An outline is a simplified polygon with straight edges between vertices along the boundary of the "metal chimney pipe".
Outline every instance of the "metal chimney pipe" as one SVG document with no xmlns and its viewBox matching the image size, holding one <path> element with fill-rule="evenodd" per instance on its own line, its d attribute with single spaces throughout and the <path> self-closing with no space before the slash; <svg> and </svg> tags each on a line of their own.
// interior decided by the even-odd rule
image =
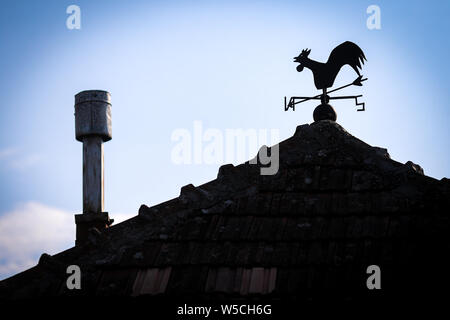
<svg viewBox="0 0 450 320">
<path fill-rule="evenodd" d="M 109 92 L 98 90 L 83 91 L 75 95 L 75 127 L 76 139 L 83 143 L 83 213 L 75 216 L 77 230 L 76 235 L 76 245 L 84 244 L 87 240 L 89 229 L 96 228 L 100 232 L 109 226 L 113 222 L 109 218 L 108 213 L 104 211 L 104 174 L 103 143 L 112 139 L 111 104 L 111 98 Z"/>
</svg>

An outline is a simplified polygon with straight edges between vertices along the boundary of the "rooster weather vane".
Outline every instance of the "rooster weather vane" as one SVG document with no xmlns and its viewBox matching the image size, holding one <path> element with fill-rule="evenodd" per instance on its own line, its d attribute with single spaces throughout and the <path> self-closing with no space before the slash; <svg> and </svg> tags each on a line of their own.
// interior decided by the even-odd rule
<svg viewBox="0 0 450 320">
<path fill-rule="evenodd" d="M 303 71 L 304 67 L 308 68 L 313 72 L 314 82 L 317 89 L 322 90 L 322 94 L 310 97 L 296 96 L 291 97 L 288 104 L 286 97 L 284 98 L 285 112 L 291 108 L 295 111 L 295 106 L 300 103 L 310 100 L 321 100 L 321 104 L 314 110 L 313 116 L 315 121 L 324 120 L 331 120 L 336 121 L 337 116 L 333 108 L 327 103 L 331 100 L 340 99 L 354 99 L 356 106 L 363 106 L 356 111 L 365 111 L 365 106 L 364 102 L 358 103 L 358 98 L 363 95 L 345 96 L 337 96 L 331 97 L 327 95 L 353 85 L 358 86 L 362 86 L 362 82 L 368 80 L 360 74 L 361 64 L 364 64 L 364 60 L 367 60 L 363 52 L 359 46 L 352 42 L 346 41 L 338 46 L 331 52 L 327 62 L 325 63 L 318 62 L 308 58 L 311 50 L 306 49 L 301 51 L 300 55 L 294 58 L 294 62 L 300 63 L 296 68 L 298 72 Z M 336 77 L 342 67 L 347 64 L 354 69 L 358 76 L 354 81 L 346 85 L 327 91 L 327 89 L 333 86 Z"/>
</svg>

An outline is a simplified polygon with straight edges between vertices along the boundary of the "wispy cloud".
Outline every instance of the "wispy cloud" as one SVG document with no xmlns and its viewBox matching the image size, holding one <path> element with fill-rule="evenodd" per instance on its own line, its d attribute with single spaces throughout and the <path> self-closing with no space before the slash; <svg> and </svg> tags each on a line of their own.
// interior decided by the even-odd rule
<svg viewBox="0 0 450 320">
<path fill-rule="evenodd" d="M 74 213 L 48 206 L 35 202 L 29 202 L 18 205 L 14 210 L 5 213 L 0 216 L 0 280 L 36 265 L 41 254 L 45 252 L 49 254 L 54 254 L 64 250 L 73 246 L 75 239 L 75 232 Z M 115 224 L 132 217 L 132 214 L 110 214 L 115 221 Z"/>
<path fill-rule="evenodd" d="M 10 167 L 16 169 L 22 170 L 35 165 L 43 159 L 43 155 L 35 153 L 27 154 L 21 153 L 19 148 L 7 147 L 9 148 L 0 149 L 0 160 L 5 163 Z"/>
<path fill-rule="evenodd" d="M 9 162 L 10 166 L 16 169 L 25 169 L 32 166 L 36 164 L 43 159 L 43 156 L 39 154 L 31 154 L 25 156 L 14 159 Z"/>
<path fill-rule="evenodd" d="M 17 153 L 18 149 L 16 148 L 5 148 L 0 150 L 0 160 L 3 159 L 7 158 Z"/>
</svg>

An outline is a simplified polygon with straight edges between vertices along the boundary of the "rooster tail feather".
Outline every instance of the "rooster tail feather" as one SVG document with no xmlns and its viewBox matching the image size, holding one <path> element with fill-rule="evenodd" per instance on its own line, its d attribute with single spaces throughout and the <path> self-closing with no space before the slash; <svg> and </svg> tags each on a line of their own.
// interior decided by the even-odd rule
<svg viewBox="0 0 450 320">
<path fill-rule="evenodd" d="M 360 76 L 359 69 L 362 69 L 361 63 L 364 64 L 364 61 L 367 60 L 364 53 L 360 47 L 354 43 L 349 41 L 346 41 L 335 48 L 331 53 L 327 62 L 327 64 L 339 70 L 341 67 L 347 64 L 351 66 L 355 71 Z"/>
</svg>

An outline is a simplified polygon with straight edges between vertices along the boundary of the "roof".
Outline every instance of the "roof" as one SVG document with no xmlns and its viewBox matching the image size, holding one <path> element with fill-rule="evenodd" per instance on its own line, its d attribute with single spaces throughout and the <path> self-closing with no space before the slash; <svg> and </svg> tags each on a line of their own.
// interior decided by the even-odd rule
<svg viewBox="0 0 450 320">
<path fill-rule="evenodd" d="M 367 267 L 374 264 L 381 267 L 384 292 L 416 292 L 423 286 L 434 288 L 447 285 L 442 277 L 447 266 L 445 256 L 450 250 L 450 224 L 448 212 L 450 201 L 450 184 L 448 179 L 438 180 L 425 176 L 421 167 L 409 161 L 404 164 L 391 159 L 386 149 L 371 146 L 351 135 L 334 121 L 321 121 L 298 126 L 293 136 L 279 144 L 280 168 L 276 175 L 260 175 L 260 164 L 225 165 L 220 168 L 216 179 L 199 186 L 188 185 L 181 188 L 180 196 L 152 207 L 142 205 L 137 216 L 109 228 L 103 232 L 93 229 L 87 245 L 77 246 L 53 256 L 43 254 L 38 265 L 22 273 L 0 282 L 0 297 L 9 298 L 76 295 L 103 296 L 160 296 L 235 297 L 310 298 L 315 296 L 332 295 L 354 298 L 371 294 L 366 286 Z M 66 285 L 66 267 L 73 264 L 81 266 L 82 276 L 82 290 L 67 290 Z"/>
</svg>

